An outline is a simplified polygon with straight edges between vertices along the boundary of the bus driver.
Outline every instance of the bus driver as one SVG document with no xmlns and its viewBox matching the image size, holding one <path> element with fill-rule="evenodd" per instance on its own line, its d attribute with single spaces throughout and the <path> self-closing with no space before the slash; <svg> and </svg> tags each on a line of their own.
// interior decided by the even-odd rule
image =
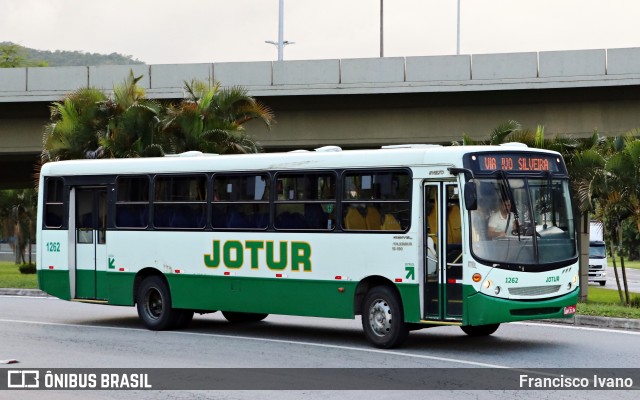
<svg viewBox="0 0 640 400">
<path fill-rule="evenodd" d="M 493 239 L 512 235 L 515 219 L 513 212 L 511 210 L 511 203 L 509 199 L 504 199 L 498 204 L 501 204 L 498 211 L 494 212 L 488 220 L 488 225 L 487 234 L 489 238 Z"/>
</svg>

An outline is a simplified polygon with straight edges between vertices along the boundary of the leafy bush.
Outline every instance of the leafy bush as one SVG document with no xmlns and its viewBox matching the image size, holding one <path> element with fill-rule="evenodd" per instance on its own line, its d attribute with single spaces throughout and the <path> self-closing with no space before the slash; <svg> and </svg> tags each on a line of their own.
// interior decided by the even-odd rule
<svg viewBox="0 0 640 400">
<path fill-rule="evenodd" d="M 24 264 L 19 266 L 19 269 L 22 274 L 35 274 L 36 272 L 36 268 L 35 264 Z"/>
</svg>

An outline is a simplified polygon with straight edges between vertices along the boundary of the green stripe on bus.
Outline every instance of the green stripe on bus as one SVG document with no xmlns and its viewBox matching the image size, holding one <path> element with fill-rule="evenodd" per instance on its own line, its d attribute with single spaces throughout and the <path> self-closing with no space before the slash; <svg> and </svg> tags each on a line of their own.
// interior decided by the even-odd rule
<svg viewBox="0 0 640 400">
<path fill-rule="evenodd" d="M 37 271 L 39 289 L 53 296 L 66 300 L 70 300 L 70 291 L 69 270 L 54 270 L 42 269 Z"/>
<path fill-rule="evenodd" d="M 167 275 L 170 286 L 174 307 L 207 310 L 218 310 L 308 316 L 343 318 L 353 318 L 355 291 L 359 282 L 351 281 L 332 281 L 289 279 L 277 279 L 224 276 L 173 275 Z M 420 313 L 418 305 L 419 291 L 418 285 L 396 285 L 405 304 L 405 320 L 418 322 Z"/>
<path fill-rule="evenodd" d="M 217 310 L 341 318 L 353 318 L 355 291 L 359 282 L 351 281 L 330 281 L 277 278 L 259 278 L 224 276 L 182 275 L 170 274 L 165 276 L 169 283 L 174 307 L 201 310 Z M 104 292 L 98 291 L 97 297 L 93 289 L 95 276 L 93 271 L 79 270 L 76 277 L 77 289 L 76 298 L 89 299 L 106 299 L 112 305 L 133 305 L 135 273 L 119 272 L 98 272 L 98 288 L 103 287 Z M 40 285 L 45 292 L 69 301 L 69 273 L 65 270 L 58 271 L 40 270 L 39 275 L 40 282 L 46 282 L 46 286 Z M 420 311 L 418 306 L 419 288 L 418 284 L 401 284 L 396 286 L 402 299 L 407 323 L 420 321 Z"/>
<path fill-rule="evenodd" d="M 305 280 L 280 278 L 259 278 L 224 276 L 180 275 L 173 274 L 166 276 L 169 282 L 174 307 L 207 310 L 217 310 L 309 316 L 345 318 L 351 318 L 353 314 L 353 302 L 355 290 L 358 282 Z"/>
</svg>

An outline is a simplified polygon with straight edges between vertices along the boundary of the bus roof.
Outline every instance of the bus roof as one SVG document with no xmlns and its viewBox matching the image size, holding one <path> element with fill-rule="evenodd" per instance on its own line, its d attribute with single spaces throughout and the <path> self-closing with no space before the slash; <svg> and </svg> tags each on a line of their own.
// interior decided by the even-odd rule
<svg viewBox="0 0 640 400">
<path fill-rule="evenodd" d="M 321 148 L 316 151 L 297 150 L 291 152 L 224 155 L 203 154 L 199 152 L 190 152 L 175 156 L 140 158 L 83 160 L 71 160 L 46 163 L 41 170 L 41 176 L 161 173 L 169 173 L 219 171 L 285 170 L 289 169 L 308 170 L 327 168 L 368 168 L 439 165 L 461 167 L 463 156 L 468 153 L 487 152 L 542 152 L 554 154 L 558 153 L 529 147 L 519 144 L 496 146 L 451 146 L 427 145 L 407 145 L 387 146 L 380 149 L 358 150 L 341 150 L 337 147 Z"/>
</svg>

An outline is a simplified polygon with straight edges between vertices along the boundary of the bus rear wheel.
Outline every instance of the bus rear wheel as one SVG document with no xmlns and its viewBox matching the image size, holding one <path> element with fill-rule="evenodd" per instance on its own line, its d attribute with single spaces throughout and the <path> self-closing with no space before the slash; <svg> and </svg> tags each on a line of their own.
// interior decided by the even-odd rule
<svg viewBox="0 0 640 400">
<path fill-rule="evenodd" d="M 148 329 L 157 331 L 175 328 L 181 318 L 183 323 L 191 322 L 187 314 L 183 314 L 183 310 L 172 309 L 170 292 L 168 287 L 164 280 L 157 276 L 151 276 L 144 279 L 138 290 L 136 298 L 138 315 L 144 324 Z"/>
<path fill-rule="evenodd" d="M 487 324 L 489 325 L 467 326 L 461 326 L 461 329 L 468 335 L 474 337 L 488 336 L 492 334 L 499 328 L 500 324 Z"/>
<path fill-rule="evenodd" d="M 257 313 L 250 313 L 236 312 L 222 311 L 223 315 L 228 322 L 235 323 L 241 323 L 258 322 L 264 320 L 269 314 Z"/>
<path fill-rule="evenodd" d="M 407 338 L 409 331 L 407 324 L 405 325 L 402 305 L 398 295 L 390 288 L 386 286 L 376 286 L 369 291 L 364 300 L 362 312 L 362 325 L 366 337 L 375 347 L 382 348 L 392 348 L 401 345 Z"/>
</svg>

